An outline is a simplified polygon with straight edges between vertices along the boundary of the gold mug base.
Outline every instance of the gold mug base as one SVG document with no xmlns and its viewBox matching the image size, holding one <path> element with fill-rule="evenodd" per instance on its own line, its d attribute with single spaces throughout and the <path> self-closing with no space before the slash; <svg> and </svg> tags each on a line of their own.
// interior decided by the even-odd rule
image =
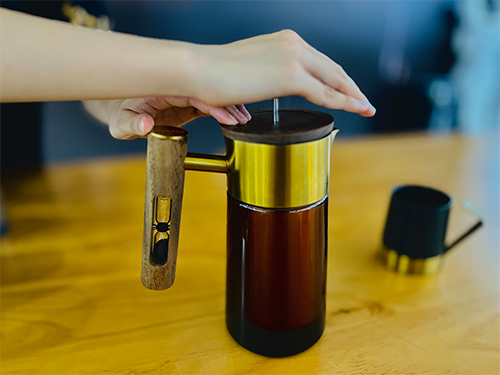
<svg viewBox="0 0 500 375">
<path fill-rule="evenodd" d="M 412 258 L 406 255 L 397 253 L 397 252 L 384 246 L 382 249 L 381 253 L 383 261 L 388 269 L 399 274 L 431 275 L 436 273 L 440 269 L 443 262 L 442 255 L 426 258 Z"/>
</svg>

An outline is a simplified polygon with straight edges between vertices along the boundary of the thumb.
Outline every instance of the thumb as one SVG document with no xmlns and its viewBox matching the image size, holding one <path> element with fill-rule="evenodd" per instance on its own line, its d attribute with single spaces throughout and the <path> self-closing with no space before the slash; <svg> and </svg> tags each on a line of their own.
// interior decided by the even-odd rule
<svg viewBox="0 0 500 375">
<path fill-rule="evenodd" d="M 117 139 L 129 140 L 146 136 L 152 129 L 154 125 L 154 120 L 149 114 L 139 114 L 131 111 L 123 110 L 119 110 L 112 118 L 109 125 L 110 132 L 113 137 Z"/>
</svg>

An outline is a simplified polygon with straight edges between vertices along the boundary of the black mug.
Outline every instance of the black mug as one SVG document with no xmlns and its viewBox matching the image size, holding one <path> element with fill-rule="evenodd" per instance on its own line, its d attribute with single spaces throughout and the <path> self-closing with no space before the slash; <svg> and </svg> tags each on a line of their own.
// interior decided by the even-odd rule
<svg viewBox="0 0 500 375">
<path fill-rule="evenodd" d="M 397 187 L 393 192 L 383 237 L 383 255 L 388 268 L 402 274 L 431 274 L 437 271 L 442 263 L 442 256 L 461 241 L 479 228 L 482 224 L 482 220 L 471 207 L 470 211 L 478 218 L 476 224 L 449 245 L 445 243 L 448 219 L 452 201 L 448 195 L 442 192 L 428 187 L 409 185 Z"/>
</svg>

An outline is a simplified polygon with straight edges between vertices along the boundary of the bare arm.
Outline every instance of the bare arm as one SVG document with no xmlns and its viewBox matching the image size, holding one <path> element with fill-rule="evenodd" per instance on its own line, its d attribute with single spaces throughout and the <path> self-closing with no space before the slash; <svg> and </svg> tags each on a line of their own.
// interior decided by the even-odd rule
<svg viewBox="0 0 500 375">
<path fill-rule="evenodd" d="M 112 99 L 160 95 L 174 95 L 189 96 L 193 94 L 187 84 L 191 61 L 189 44 L 134 36 L 79 27 L 62 22 L 46 19 L 4 9 L 0 9 L 0 30 L 1 46 L 0 67 L 1 87 L 0 98 L 1 102 L 103 99 Z"/>
<path fill-rule="evenodd" d="M 98 118 L 111 124 L 126 111 L 137 114 L 134 119 L 134 128 L 120 121 L 122 129 L 113 133 L 117 138 L 131 138 L 146 134 L 137 130 L 149 131 L 158 116 L 164 119 L 173 114 L 189 119 L 202 115 L 210 115 L 227 124 L 245 123 L 244 109 L 234 103 L 247 103 L 290 95 L 299 95 L 320 106 L 354 112 L 364 116 L 374 116 L 375 110 L 354 82 L 339 65 L 313 48 L 292 31 L 288 30 L 243 40 L 225 45 L 202 45 L 149 38 L 77 27 L 63 22 L 49 20 L 0 8 L 0 102 L 30 101 L 123 99 L 119 102 L 88 106 Z M 138 102 L 127 102 L 123 105 L 125 98 L 137 98 Z M 142 99 L 148 102 L 145 110 Z M 147 123 L 141 128 L 142 119 Z M 161 103 L 161 108 L 154 107 Z"/>
</svg>

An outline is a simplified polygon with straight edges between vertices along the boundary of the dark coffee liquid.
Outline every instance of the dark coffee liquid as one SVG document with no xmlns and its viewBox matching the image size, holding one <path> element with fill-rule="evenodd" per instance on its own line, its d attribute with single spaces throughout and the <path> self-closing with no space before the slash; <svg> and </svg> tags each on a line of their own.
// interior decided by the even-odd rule
<svg viewBox="0 0 500 375">
<path fill-rule="evenodd" d="M 246 348 L 259 354 L 276 357 L 296 354 L 310 347 L 319 339 L 324 329 L 327 246 L 327 214 L 328 200 L 326 196 L 322 201 L 300 209 L 265 209 L 245 204 L 228 195 L 227 264 L 227 293 L 226 322 L 229 332 L 237 342 Z"/>
</svg>

